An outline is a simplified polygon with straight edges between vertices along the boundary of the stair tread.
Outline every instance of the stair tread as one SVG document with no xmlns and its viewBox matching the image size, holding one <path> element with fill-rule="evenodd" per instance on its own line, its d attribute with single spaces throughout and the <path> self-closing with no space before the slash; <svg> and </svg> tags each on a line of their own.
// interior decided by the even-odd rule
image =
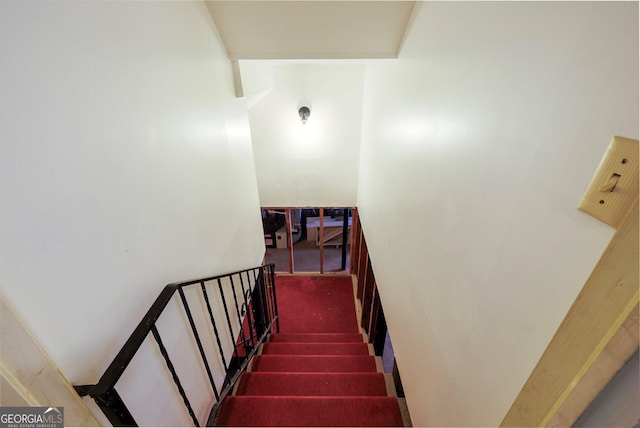
<svg viewBox="0 0 640 428">
<path fill-rule="evenodd" d="M 389 396 L 388 382 L 382 371 L 380 357 L 374 357 L 359 328 L 353 300 L 353 285 L 350 278 L 287 277 L 279 279 L 280 333 L 271 334 L 267 342 L 261 345 L 261 353 L 253 357 L 248 370 L 240 376 L 233 395 L 225 398 L 220 406 L 215 424 L 222 426 L 403 426 L 403 420 L 398 398 Z"/>
<path fill-rule="evenodd" d="M 376 362 L 374 357 L 366 355 L 351 355 L 347 356 L 339 355 L 320 356 L 302 355 L 258 355 L 254 357 L 251 372 L 259 372 L 257 371 L 265 372 L 377 372 Z"/>
<path fill-rule="evenodd" d="M 346 342 L 363 343 L 363 336 L 359 333 L 275 333 L 270 336 L 269 342 L 295 342 L 318 343 L 339 343 Z"/>
<path fill-rule="evenodd" d="M 384 374 L 380 373 L 302 373 L 280 372 L 276 373 L 268 372 L 252 372 L 243 374 L 239 381 L 236 395 L 241 396 L 255 395 L 270 396 L 387 396 Z"/>
<path fill-rule="evenodd" d="M 263 344 L 262 355 L 369 355 L 369 350 L 368 345 L 362 342 L 358 343 L 291 343 L 270 342 Z"/>
<path fill-rule="evenodd" d="M 224 400 L 217 418 L 216 425 L 230 426 L 403 426 L 402 419 L 397 399 L 392 397 L 278 397 L 256 396 L 231 396 Z"/>
</svg>

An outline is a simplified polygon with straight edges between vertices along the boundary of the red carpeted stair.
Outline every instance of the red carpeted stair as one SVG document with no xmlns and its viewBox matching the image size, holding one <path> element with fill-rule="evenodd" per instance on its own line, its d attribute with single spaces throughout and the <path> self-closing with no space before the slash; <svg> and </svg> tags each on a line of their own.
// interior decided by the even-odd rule
<svg viewBox="0 0 640 428">
<path fill-rule="evenodd" d="M 265 343 L 263 346 L 262 354 L 279 355 L 369 355 L 369 350 L 367 344 L 362 342 L 358 343 Z"/>
<path fill-rule="evenodd" d="M 262 372 L 251 372 L 244 375 L 240 381 L 235 395 L 274 396 L 357 396 L 361 395 L 372 396 L 386 396 L 387 392 L 383 373 L 352 372 L 344 373 L 284 373 Z"/>
<path fill-rule="evenodd" d="M 361 342 L 363 338 L 360 333 L 325 333 L 327 334 L 319 333 L 312 334 L 296 333 L 280 333 L 271 336 L 270 342 L 294 342 L 317 343 L 326 343 Z"/>
<path fill-rule="evenodd" d="M 252 371 L 275 372 L 376 372 L 377 370 L 374 358 L 367 356 L 282 356 L 265 355 L 261 356 L 256 356 L 252 367 Z"/>
<path fill-rule="evenodd" d="M 358 331 L 351 279 L 347 277 L 308 277 L 286 276 L 277 278 L 276 285 L 281 333 L 271 335 L 268 342 L 263 345 L 261 354 L 253 358 L 250 371 L 241 376 L 234 395 L 226 398 L 221 405 L 216 422 L 217 426 L 403 426 L 397 398 L 388 396 L 383 373 L 378 372 L 375 357 L 370 355 L 369 348 Z"/>
</svg>

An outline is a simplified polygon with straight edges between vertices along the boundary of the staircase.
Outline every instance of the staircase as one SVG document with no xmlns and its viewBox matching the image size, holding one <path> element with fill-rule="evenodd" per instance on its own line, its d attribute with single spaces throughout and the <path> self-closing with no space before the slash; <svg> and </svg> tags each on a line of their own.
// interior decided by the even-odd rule
<svg viewBox="0 0 640 428">
<path fill-rule="evenodd" d="M 281 333 L 271 335 L 268 342 L 262 346 L 261 353 L 254 358 L 249 370 L 241 376 L 234 394 L 226 398 L 221 405 L 216 424 L 220 426 L 402 426 L 403 422 L 397 398 L 388 395 L 384 376 L 362 335 L 358 333 L 351 281 L 348 277 L 283 277 L 276 280 L 281 327 Z"/>
</svg>

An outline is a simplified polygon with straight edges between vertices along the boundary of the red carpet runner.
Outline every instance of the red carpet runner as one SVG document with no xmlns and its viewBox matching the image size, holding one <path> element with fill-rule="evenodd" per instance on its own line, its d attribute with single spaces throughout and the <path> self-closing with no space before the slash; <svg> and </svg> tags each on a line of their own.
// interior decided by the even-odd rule
<svg viewBox="0 0 640 428">
<path fill-rule="evenodd" d="M 403 426 L 397 398 L 388 396 L 383 374 L 377 371 L 375 359 L 371 356 L 357 325 L 352 285 L 350 277 L 277 277 L 276 284 L 281 333 L 271 335 L 269 342 L 263 345 L 262 354 L 255 357 L 251 369 L 240 378 L 235 395 L 228 397 L 222 404 L 217 420 L 217 426 Z"/>
</svg>

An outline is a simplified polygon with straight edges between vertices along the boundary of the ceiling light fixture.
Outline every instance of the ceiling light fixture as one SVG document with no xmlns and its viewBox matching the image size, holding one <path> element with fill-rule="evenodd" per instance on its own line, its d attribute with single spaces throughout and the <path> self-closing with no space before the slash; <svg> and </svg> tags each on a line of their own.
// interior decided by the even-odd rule
<svg viewBox="0 0 640 428">
<path fill-rule="evenodd" d="M 306 123 L 310 115 L 310 110 L 308 107 L 304 106 L 298 110 L 298 113 L 300 117 L 303 124 L 307 124 Z"/>
</svg>

